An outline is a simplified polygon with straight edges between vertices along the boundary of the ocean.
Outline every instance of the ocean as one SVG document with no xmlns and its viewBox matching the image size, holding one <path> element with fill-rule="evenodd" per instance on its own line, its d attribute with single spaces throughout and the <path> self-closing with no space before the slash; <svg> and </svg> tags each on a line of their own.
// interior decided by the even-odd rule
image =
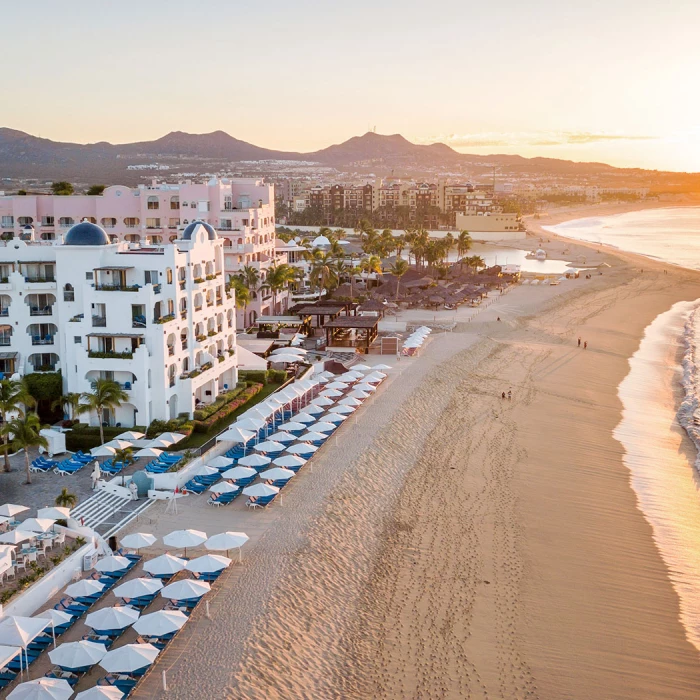
<svg viewBox="0 0 700 700">
<path fill-rule="evenodd" d="M 646 329 L 638 349 L 629 360 L 630 371 L 617 389 L 623 407 L 622 418 L 613 434 L 626 451 L 624 458 L 640 509 L 652 526 L 654 538 L 680 600 L 681 618 L 688 638 L 700 651 L 700 310 L 700 299 L 693 302 L 680 302 L 654 320 Z M 597 242 L 692 269 L 700 269 L 700 207 L 647 210 L 612 216 L 581 219 L 546 228 L 552 232 L 574 239 Z M 686 434 L 695 447 L 687 447 Z"/>
</svg>

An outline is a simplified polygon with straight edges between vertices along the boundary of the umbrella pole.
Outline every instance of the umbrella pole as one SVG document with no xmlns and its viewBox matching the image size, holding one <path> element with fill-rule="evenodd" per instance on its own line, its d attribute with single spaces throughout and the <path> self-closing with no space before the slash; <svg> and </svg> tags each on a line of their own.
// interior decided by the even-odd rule
<svg viewBox="0 0 700 700">
<path fill-rule="evenodd" d="M 55 650 L 56 646 L 55 627 L 53 621 L 51 624 L 53 643 L 54 648 Z"/>
<path fill-rule="evenodd" d="M 239 563 L 242 563 L 242 554 L 240 546 L 238 549 L 239 555 Z"/>
</svg>

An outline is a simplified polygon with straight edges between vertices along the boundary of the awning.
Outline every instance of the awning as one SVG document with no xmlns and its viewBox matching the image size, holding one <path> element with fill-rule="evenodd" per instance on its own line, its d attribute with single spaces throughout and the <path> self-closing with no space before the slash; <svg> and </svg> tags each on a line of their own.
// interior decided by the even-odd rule
<svg viewBox="0 0 700 700">
<path fill-rule="evenodd" d="M 268 366 L 268 361 L 245 348 L 239 345 L 237 349 L 238 367 L 239 370 L 267 370 Z"/>
<path fill-rule="evenodd" d="M 145 336 L 143 334 L 133 333 L 89 333 L 86 337 L 92 337 L 115 338 L 119 337 L 130 338 L 142 338 Z"/>
<path fill-rule="evenodd" d="M 14 359 L 16 358 L 18 353 L 16 352 L 0 352 L 0 360 L 10 359 Z"/>
<path fill-rule="evenodd" d="M 107 266 L 96 268 L 94 268 L 95 271 L 99 271 L 120 270 L 125 270 L 134 269 L 134 267 L 132 266 L 118 266 L 114 265 L 116 266 Z"/>
</svg>

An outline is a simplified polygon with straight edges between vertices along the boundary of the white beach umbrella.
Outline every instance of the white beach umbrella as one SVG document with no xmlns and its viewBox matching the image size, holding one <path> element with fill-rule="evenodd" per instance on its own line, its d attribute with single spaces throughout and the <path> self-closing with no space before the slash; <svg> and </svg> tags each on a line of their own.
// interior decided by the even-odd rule
<svg viewBox="0 0 700 700">
<path fill-rule="evenodd" d="M 327 397 L 329 390 L 344 390 L 348 388 L 349 384 L 342 381 L 337 381 L 337 380 L 327 384 L 325 389 L 322 395 Z"/>
<path fill-rule="evenodd" d="M 177 601 L 188 600 L 199 598 L 206 594 L 210 590 L 210 586 L 208 582 L 192 579 L 183 579 L 165 586 L 160 592 L 161 597 L 172 599 Z"/>
<path fill-rule="evenodd" d="M 318 448 L 308 443 L 301 442 L 291 445 L 287 450 L 288 454 L 309 455 L 317 451 Z"/>
<path fill-rule="evenodd" d="M 132 627 L 138 634 L 147 636 L 160 637 L 174 633 L 183 627 L 190 618 L 179 610 L 161 610 L 142 616 Z"/>
<path fill-rule="evenodd" d="M 163 584 L 161 580 L 156 578 L 148 578 L 142 577 L 129 580 L 113 589 L 113 594 L 118 597 L 128 599 L 146 597 L 156 593 L 163 588 Z"/>
<path fill-rule="evenodd" d="M 218 469 L 206 465 L 202 465 L 198 470 L 196 476 L 209 476 L 218 475 L 219 473 Z"/>
<path fill-rule="evenodd" d="M 352 366 L 352 370 L 350 371 L 363 372 L 369 371 L 373 368 L 365 364 L 358 364 Z"/>
<path fill-rule="evenodd" d="M 38 519 L 54 519 L 52 520 L 66 519 L 70 517 L 70 508 L 54 506 L 38 509 L 37 515 Z"/>
<path fill-rule="evenodd" d="M 0 645 L 0 668 L 4 668 L 7 664 L 19 656 L 22 651 L 21 647 L 17 646 Z"/>
<path fill-rule="evenodd" d="M 116 450 L 126 449 L 134 446 L 128 441 L 116 439 L 111 440 L 111 441 L 104 443 L 104 446 L 113 448 Z"/>
<path fill-rule="evenodd" d="M 314 377 L 319 385 L 328 383 L 330 380 L 326 377 L 322 375 L 318 375 Z"/>
<path fill-rule="evenodd" d="M 220 555 L 208 554 L 196 558 L 187 563 L 187 570 L 196 573 L 212 573 L 221 571 L 231 565 L 231 559 Z"/>
<path fill-rule="evenodd" d="M 332 409 L 332 413 L 343 415 L 347 415 L 353 413 L 356 409 L 355 405 L 342 404 L 337 406 Z"/>
<path fill-rule="evenodd" d="M 347 396 L 339 401 L 339 405 L 344 406 L 350 406 L 355 407 L 360 406 L 362 402 L 358 398 L 351 396 Z"/>
<path fill-rule="evenodd" d="M 180 441 L 185 438 L 186 435 L 175 432 L 166 432 L 159 435 L 156 439 L 163 440 L 167 440 L 170 444 L 174 444 Z"/>
<path fill-rule="evenodd" d="M 127 535 L 121 539 L 122 546 L 132 549 L 140 550 L 141 548 L 148 547 L 154 544 L 157 539 L 153 534 L 137 532 Z"/>
<path fill-rule="evenodd" d="M 270 362 L 284 364 L 289 364 L 299 362 L 302 356 L 290 353 L 285 354 L 274 355 L 269 357 Z"/>
<path fill-rule="evenodd" d="M 29 531 L 23 531 L 19 529 L 15 529 L 7 532 L 0 535 L 0 543 L 5 544 L 10 544 L 14 545 L 31 539 L 37 535 Z"/>
<path fill-rule="evenodd" d="M 217 442 L 223 441 L 226 442 L 230 442 L 238 444 L 245 444 L 254 437 L 254 433 L 243 429 L 237 425 L 234 425 L 216 437 Z"/>
<path fill-rule="evenodd" d="M 24 648 L 37 636 L 50 626 L 50 622 L 44 618 L 16 616 L 7 615 L 0 622 L 0 644 L 8 646 L 20 647 Z"/>
<path fill-rule="evenodd" d="M 50 620 L 51 626 L 56 627 L 70 623 L 73 619 L 73 615 L 63 611 L 50 608 L 35 615 L 35 617 Z"/>
<path fill-rule="evenodd" d="M 357 384 L 354 389 L 356 391 L 373 392 L 377 390 L 376 386 L 372 384 L 363 382 L 364 383 Z"/>
<path fill-rule="evenodd" d="M 316 422 L 316 418 L 308 413 L 303 412 L 293 415 L 293 422 L 307 424 Z M 303 426 L 306 427 L 306 425 Z"/>
<path fill-rule="evenodd" d="M 275 453 L 283 451 L 286 447 L 282 443 L 271 441 L 264 441 L 264 442 L 257 444 L 254 448 L 256 451 L 266 453 Z"/>
<path fill-rule="evenodd" d="M 13 517 L 18 514 L 23 512 L 29 510 L 29 508 L 25 506 L 7 503 L 0 506 L 0 516 Z"/>
<path fill-rule="evenodd" d="M 252 454 L 238 460 L 237 466 L 244 467 L 261 467 L 266 465 L 270 463 L 271 459 L 263 455 L 257 454 Z"/>
<path fill-rule="evenodd" d="M 129 567 L 132 561 L 125 557 L 116 555 L 108 556 L 98 561 L 94 568 L 98 571 L 104 573 L 111 573 L 123 570 Z"/>
<path fill-rule="evenodd" d="M 316 417 L 321 414 L 324 413 L 327 407 L 323 406 L 313 405 L 309 405 L 305 407 L 305 412 L 308 414 Z"/>
<path fill-rule="evenodd" d="M 229 483 L 225 481 L 222 481 L 210 487 L 209 491 L 215 494 L 232 493 L 237 492 L 241 487 Z"/>
<path fill-rule="evenodd" d="M 7 696 L 8 700 L 67 700 L 73 695 L 73 689 L 66 680 L 54 678 L 44 677 L 28 681 L 20 684 Z"/>
<path fill-rule="evenodd" d="M 336 375 L 331 372 L 327 370 L 322 372 L 319 376 L 321 376 L 325 378 L 330 380 L 334 378 L 335 378 Z"/>
<path fill-rule="evenodd" d="M 93 596 L 100 593 L 104 590 L 105 586 L 106 585 L 95 579 L 83 579 L 70 585 L 65 589 L 65 593 L 72 598 L 87 596 Z"/>
<path fill-rule="evenodd" d="M 153 575 L 167 575 L 176 573 L 186 567 L 186 560 L 168 554 L 164 554 L 146 562 L 143 566 L 144 571 Z"/>
<path fill-rule="evenodd" d="M 273 415 L 276 409 L 270 406 L 263 404 L 259 404 L 247 410 L 241 417 L 244 418 L 253 417 L 261 420 L 267 423 L 268 419 Z"/>
<path fill-rule="evenodd" d="M 320 396 L 330 398 L 338 398 L 343 396 L 342 392 L 334 389 L 326 389 L 320 393 Z"/>
<path fill-rule="evenodd" d="M 376 372 L 393 369 L 392 368 L 392 367 L 385 364 L 378 364 L 370 368 L 374 371 L 378 371 Z"/>
<path fill-rule="evenodd" d="M 170 441 L 159 438 L 156 439 L 149 441 L 146 446 L 148 448 L 153 448 L 161 450 L 165 450 L 173 444 Z"/>
<path fill-rule="evenodd" d="M 318 396 L 310 402 L 312 405 L 319 406 L 323 407 L 333 405 L 334 401 L 330 398 L 325 396 Z"/>
<path fill-rule="evenodd" d="M 282 354 L 293 354 L 306 355 L 307 351 L 301 348 L 281 347 L 282 348 L 277 348 L 271 352 L 271 356 L 274 356 Z"/>
<path fill-rule="evenodd" d="M 72 642 L 64 643 L 49 652 L 48 655 L 51 662 L 66 670 L 72 670 L 81 668 L 91 666 L 99 662 L 106 655 L 107 650 L 104 644 L 94 642 L 86 640 L 81 640 Z"/>
<path fill-rule="evenodd" d="M 350 371 L 343 374 L 338 379 L 343 382 L 353 382 L 362 379 L 364 375 L 360 372 Z"/>
<path fill-rule="evenodd" d="M 76 695 L 75 700 L 121 700 L 124 696 L 123 692 L 116 686 L 108 685 L 98 685 L 81 692 Z"/>
<path fill-rule="evenodd" d="M 284 455 L 276 459 L 271 463 L 277 466 L 286 468 L 295 467 L 300 468 L 305 464 L 307 460 L 296 455 L 291 455 L 287 454 L 289 455 Z"/>
<path fill-rule="evenodd" d="M 159 649 L 151 644 L 127 644 L 123 646 L 108 652 L 106 656 L 99 662 L 101 667 L 111 673 L 130 673 L 152 665 L 159 653 Z"/>
<path fill-rule="evenodd" d="M 163 541 L 166 545 L 178 548 L 184 548 L 186 554 L 187 548 L 199 546 L 207 540 L 207 535 L 205 532 L 191 529 L 173 531 L 163 537 Z"/>
<path fill-rule="evenodd" d="M 329 437 L 327 434 L 309 430 L 309 432 L 302 434 L 299 438 L 300 441 L 316 442 L 325 440 Z"/>
<path fill-rule="evenodd" d="M 368 393 L 364 391 L 355 389 L 348 396 L 359 400 L 363 400 L 369 397 L 369 393 Z"/>
<path fill-rule="evenodd" d="M 418 341 L 409 341 L 411 340 L 404 342 L 403 346 L 404 348 L 413 349 L 420 347 L 421 347 L 422 343 Z"/>
<path fill-rule="evenodd" d="M 347 419 L 347 415 L 344 415 L 333 411 L 327 413 L 322 416 L 322 420 L 325 422 L 329 422 L 333 424 L 338 424 L 342 422 Z"/>
<path fill-rule="evenodd" d="M 376 381 L 380 381 L 387 377 L 386 373 L 379 371 L 374 371 L 365 377 L 365 381 L 370 381 L 373 383 Z"/>
<path fill-rule="evenodd" d="M 140 457 L 152 457 L 156 458 L 162 454 L 163 450 L 152 447 L 147 447 L 142 449 L 135 453 L 135 456 Z"/>
<path fill-rule="evenodd" d="M 108 457 L 113 456 L 116 452 L 116 448 L 105 445 L 103 445 L 91 449 L 90 452 L 91 456 L 97 457 L 101 457 L 103 456 Z"/>
<path fill-rule="evenodd" d="M 223 456 L 219 456 L 207 461 L 208 465 L 218 470 L 224 468 L 229 467 L 233 465 L 235 460 Z"/>
<path fill-rule="evenodd" d="M 243 466 L 237 466 L 223 473 L 222 477 L 225 479 L 235 480 L 248 478 L 257 475 L 257 470 L 251 467 Z M 268 457 L 268 463 L 270 461 Z"/>
<path fill-rule="evenodd" d="M 279 489 L 276 487 L 262 483 L 258 483 L 247 487 L 243 490 L 243 494 L 247 496 L 262 497 L 270 496 L 279 493 Z"/>
<path fill-rule="evenodd" d="M 88 614 L 85 620 L 86 625 L 96 630 L 124 629 L 134 623 L 138 618 L 140 614 L 138 610 L 127 605 L 123 606 L 107 607 Z"/>
<path fill-rule="evenodd" d="M 267 399 L 265 403 L 278 409 L 283 406 L 288 402 L 274 394 Z"/>
<path fill-rule="evenodd" d="M 265 471 L 260 474 L 261 479 L 275 481 L 283 479 L 286 480 L 290 479 L 295 476 L 295 472 L 286 468 L 277 466 L 279 467 L 274 467 Z"/>
<path fill-rule="evenodd" d="M 44 533 L 51 529 L 55 525 L 56 520 L 52 518 L 29 518 L 19 524 L 17 528 L 18 530 L 38 533 Z"/>
<path fill-rule="evenodd" d="M 145 437 L 145 434 L 140 432 L 134 431 L 126 431 L 117 436 L 116 439 L 120 440 L 129 441 L 134 441 Z"/>
<path fill-rule="evenodd" d="M 212 535 L 205 544 L 206 549 L 214 551 L 227 551 L 239 548 L 250 539 L 245 533 L 228 531 Z"/>
<path fill-rule="evenodd" d="M 283 431 L 279 431 L 268 437 L 271 440 L 280 443 L 289 443 L 294 441 L 297 439 L 295 436 Z"/>
<path fill-rule="evenodd" d="M 256 432 L 265 427 L 266 422 L 258 418 L 250 417 L 244 418 L 239 418 L 234 425 L 234 427 L 247 431 L 251 431 Z"/>
<path fill-rule="evenodd" d="M 279 426 L 280 429 L 286 431 L 300 431 L 305 429 L 305 424 L 301 422 L 295 421 L 290 421 Z"/>
<path fill-rule="evenodd" d="M 327 433 L 331 432 L 336 429 L 336 425 L 332 423 L 320 421 L 309 426 L 307 430 L 312 431 L 319 433 Z M 303 436 L 299 439 L 304 439 Z"/>
</svg>

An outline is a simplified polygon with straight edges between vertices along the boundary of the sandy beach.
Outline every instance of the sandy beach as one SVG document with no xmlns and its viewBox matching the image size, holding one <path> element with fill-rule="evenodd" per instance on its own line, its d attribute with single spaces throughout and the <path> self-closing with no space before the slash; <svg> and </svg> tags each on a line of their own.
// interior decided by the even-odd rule
<svg viewBox="0 0 700 700">
<path fill-rule="evenodd" d="M 209 620 L 200 609 L 134 697 L 346 698 L 692 698 L 700 691 L 700 654 L 685 638 L 676 594 L 630 484 L 620 444 L 611 437 L 622 411 L 616 391 L 647 324 L 677 301 L 700 298 L 700 274 L 635 257 L 547 236 L 549 256 L 558 257 L 564 249 L 595 264 L 609 262 L 604 274 L 551 287 L 517 287 L 477 313 L 460 309 L 454 333 L 435 333 L 419 358 L 398 362 L 380 391 L 338 433 L 338 440 L 324 447 L 311 472 L 303 470 L 285 494 L 284 505 L 263 513 L 217 513 L 222 529 L 254 530 L 242 562 L 228 571 L 213 593 Z M 162 520 L 155 506 L 149 513 L 154 528 L 172 529 L 172 517 Z M 183 504 L 178 521 L 196 518 L 196 507 Z M 169 692 L 162 692 L 162 670 L 167 671 Z M 576 347 L 579 335 L 590 343 L 587 351 Z M 499 398 L 512 388 L 512 402 Z"/>
</svg>

